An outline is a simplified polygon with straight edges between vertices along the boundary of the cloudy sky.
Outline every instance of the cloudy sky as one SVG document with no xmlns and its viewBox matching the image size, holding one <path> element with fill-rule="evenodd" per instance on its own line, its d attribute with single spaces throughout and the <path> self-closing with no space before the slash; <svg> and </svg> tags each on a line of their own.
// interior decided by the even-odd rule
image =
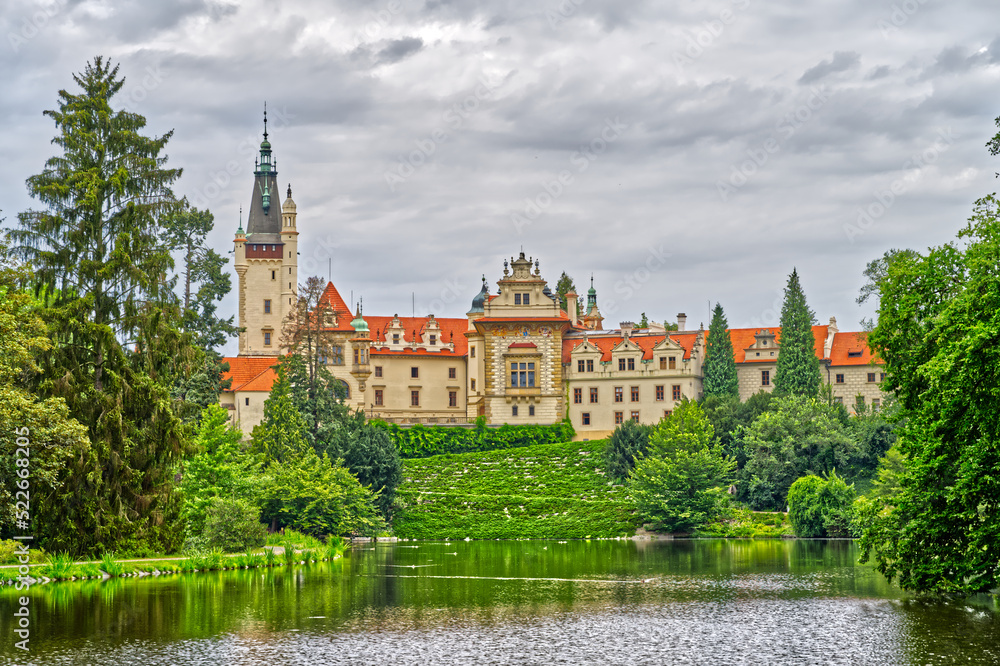
<svg viewBox="0 0 1000 666">
<path fill-rule="evenodd" d="M 176 132 L 167 147 L 171 165 L 185 169 L 174 190 L 215 213 L 214 247 L 228 252 L 241 207 L 249 203 L 254 154 L 266 100 L 280 182 L 292 184 L 299 212 L 301 278 L 329 273 L 345 297 L 363 295 L 369 314 L 416 313 L 462 317 L 485 274 L 494 290 L 504 259 L 521 250 L 538 259 L 550 285 L 566 270 L 583 293 L 592 272 L 608 325 L 641 316 L 671 321 L 683 310 L 692 326 L 708 319 L 709 302 L 721 301 L 733 326 L 774 325 L 786 276 L 795 266 L 821 323 L 835 315 L 845 331 L 871 312 L 854 304 L 865 264 L 891 247 L 923 248 L 952 240 L 978 197 L 994 191 L 1000 163 L 984 149 L 999 115 L 1000 37 L 996 0 L 815 0 L 808 2 L 745 0 L 618 1 L 614 0 L 303 0 L 227 2 L 220 0 L 7 0 L 0 9 L 3 144 L 0 148 L 0 206 L 8 222 L 32 204 L 23 183 L 54 153 L 52 120 L 41 116 L 89 59 L 101 53 L 119 62 L 127 81 L 119 102 L 147 118 L 150 133 Z M 235 313 L 235 296 L 222 309 Z"/>
</svg>

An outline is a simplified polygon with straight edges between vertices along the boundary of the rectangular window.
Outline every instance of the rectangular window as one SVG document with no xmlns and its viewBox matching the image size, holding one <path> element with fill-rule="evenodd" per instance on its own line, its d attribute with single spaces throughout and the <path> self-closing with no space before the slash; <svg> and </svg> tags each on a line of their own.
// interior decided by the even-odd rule
<svg viewBox="0 0 1000 666">
<path fill-rule="evenodd" d="M 574 404 L 582 404 L 582 388 L 574 388 Z"/>
<path fill-rule="evenodd" d="M 681 385 L 674 384 L 676 385 L 672 385 L 672 398 L 675 402 L 681 400 L 682 396 L 681 389 Z"/>
<path fill-rule="evenodd" d="M 449 391 L 449 407 L 457 407 L 457 391 Z"/>
<path fill-rule="evenodd" d="M 392 337 L 393 338 L 392 343 L 395 344 L 399 344 L 399 337 L 400 337 L 398 333 L 394 333 Z"/>
<path fill-rule="evenodd" d="M 418 378 L 419 376 L 419 368 L 417 367 L 411 367 L 411 378 Z"/>
<path fill-rule="evenodd" d="M 874 383 L 876 380 L 876 373 L 872 372 L 866 374 L 868 378 L 867 381 L 870 383 Z"/>
<path fill-rule="evenodd" d="M 589 372 L 593 372 L 594 370 L 594 362 L 591 358 L 591 360 L 587 360 L 586 365 L 586 371 Z"/>
<path fill-rule="evenodd" d="M 880 406 L 880 399 L 878 398 L 873 398 L 872 401 L 872 408 L 877 410 Z"/>
<path fill-rule="evenodd" d="M 631 420 L 634 422 L 638 423 L 640 419 L 640 415 L 639 411 L 633 411 L 635 410 L 631 411 Z"/>
<path fill-rule="evenodd" d="M 672 413 L 672 410 L 664 410 L 664 418 L 670 418 Z"/>
<path fill-rule="evenodd" d="M 880 381 L 884 381 L 886 377 L 886 373 L 882 372 L 881 374 L 880 372 Z"/>
<path fill-rule="evenodd" d="M 835 376 L 835 380 L 837 384 L 842 384 L 845 382 L 844 378 L 844 374 L 836 374 Z"/>
<path fill-rule="evenodd" d="M 669 358 L 669 369 L 674 370 L 676 369 L 676 357 L 672 356 L 670 357 Z"/>
<path fill-rule="evenodd" d="M 419 394 L 419 390 L 411 390 L 411 406 L 417 407 L 420 405 Z"/>
<path fill-rule="evenodd" d="M 581 416 L 581 421 L 582 425 L 587 426 L 589 426 L 591 422 L 590 413 L 582 413 Z"/>
<path fill-rule="evenodd" d="M 514 296 L 514 304 L 517 305 L 521 305 L 521 293 L 515 293 Z"/>
<path fill-rule="evenodd" d="M 630 389 L 630 402 L 639 402 L 639 386 L 631 386 Z"/>
<path fill-rule="evenodd" d="M 511 387 L 516 388 L 533 388 L 535 385 L 535 362 L 513 362 L 511 365 Z"/>
<path fill-rule="evenodd" d="M 475 379 L 471 379 L 470 387 L 471 385 L 471 390 L 475 391 L 476 389 L 476 381 Z"/>
<path fill-rule="evenodd" d="M 474 346 L 470 348 L 470 356 L 471 358 L 475 358 L 476 356 L 476 349 Z"/>
<path fill-rule="evenodd" d="M 450 369 L 449 367 L 448 375 L 449 379 L 456 379 L 457 377 L 457 372 L 456 368 L 452 367 Z"/>
<path fill-rule="evenodd" d="M 667 358 L 662 356 L 660 357 L 659 358 L 659 366 L 661 370 L 663 370 L 667 369 Z"/>
<path fill-rule="evenodd" d="M 619 358 L 618 361 L 618 370 L 621 371 L 625 371 L 626 369 L 626 359 L 624 358 Z"/>
<path fill-rule="evenodd" d="M 377 406 L 382 406 L 384 398 L 383 397 L 383 389 L 375 389 L 374 394 L 374 404 Z"/>
<path fill-rule="evenodd" d="M 598 387 L 591 387 L 589 392 L 590 402 L 595 404 L 598 403 Z"/>
<path fill-rule="evenodd" d="M 266 314 L 270 314 L 271 312 L 271 300 L 269 299 L 265 299 L 264 302 L 264 313 Z"/>
<path fill-rule="evenodd" d="M 655 399 L 658 401 L 663 401 L 665 398 L 665 389 L 664 385 L 657 385 L 655 388 Z"/>
<path fill-rule="evenodd" d="M 270 346 L 271 344 L 271 332 L 265 332 L 263 333 L 264 341 L 264 345 L 266 346 Z"/>
<path fill-rule="evenodd" d="M 248 406 L 249 406 L 250 402 L 249 397 L 246 397 L 245 400 L 245 405 Z"/>
<path fill-rule="evenodd" d="M 271 279 L 274 280 L 276 279 L 276 272 L 277 271 L 273 270 L 271 272 Z"/>
<path fill-rule="evenodd" d="M 432 346 L 436 345 L 436 334 L 431 334 L 429 337 L 429 344 Z"/>
<path fill-rule="evenodd" d="M 585 361 L 581 359 L 582 360 L 578 360 L 578 372 L 583 373 L 585 370 Z"/>
<path fill-rule="evenodd" d="M 522 304 L 525 305 L 529 305 L 530 303 L 530 294 L 526 293 L 524 293 L 522 299 Z"/>
<path fill-rule="evenodd" d="M 354 360 L 354 364 L 357 365 L 362 361 L 359 361 L 359 351 L 361 350 L 355 349 L 353 350 Z"/>
<path fill-rule="evenodd" d="M 624 419 L 622 411 L 614 411 L 614 421 L 615 425 L 621 425 Z"/>
<path fill-rule="evenodd" d="M 834 397 L 834 403 L 838 404 L 842 404 L 843 402 L 843 398 L 841 397 Z"/>
<path fill-rule="evenodd" d="M 532 418 L 535 414 L 535 406 L 533 405 L 529 405 L 529 416 L 532 416 Z"/>
<path fill-rule="evenodd" d="M 383 377 L 383 371 L 382 366 L 375 366 L 374 369 L 374 377 L 379 378 Z"/>
<path fill-rule="evenodd" d="M 623 387 L 614 387 L 614 402 L 619 403 L 624 402 L 624 395 L 623 391 L 624 391 Z"/>
<path fill-rule="evenodd" d="M 627 361 L 627 369 L 631 371 L 636 369 L 635 368 L 635 359 L 633 358 L 628 358 Z"/>
<path fill-rule="evenodd" d="M 761 386 L 770 386 L 770 374 L 768 370 L 762 370 L 761 373 Z"/>
</svg>

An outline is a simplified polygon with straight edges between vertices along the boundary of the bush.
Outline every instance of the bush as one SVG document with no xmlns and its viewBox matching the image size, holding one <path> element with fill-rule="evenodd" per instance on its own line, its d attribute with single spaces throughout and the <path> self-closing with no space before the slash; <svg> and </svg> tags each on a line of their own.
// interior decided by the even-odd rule
<svg viewBox="0 0 1000 666">
<path fill-rule="evenodd" d="M 218 548 L 223 552 L 239 552 L 263 546 L 266 539 L 266 529 L 260 522 L 260 510 L 245 500 L 237 499 L 213 498 L 208 507 L 206 515 L 202 543 L 204 547 L 212 549 Z"/>
<path fill-rule="evenodd" d="M 648 447 L 649 436 L 653 427 L 639 424 L 631 419 L 618 426 L 608 440 L 603 453 L 606 469 L 609 478 L 619 481 L 625 481 L 628 477 L 635 465 L 636 457 L 644 454 Z"/>
<path fill-rule="evenodd" d="M 789 518 L 798 537 L 845 537 L 850 535 L 850 525 L 853 514 L 853 506 L 855 495 L 854 485 L 849 485 L 833 471 L 825 479 L 814 475 L 803 477 L 794 482 L 788 492 Z"/>
<path fill-rule="evenodd" d="M 343 465 L 357 477 L 361 485 L 369 487 L 374 493 L 379 493 L 375 503 L 386 522 L 390 520 L 396 488 L 402 479 L 402 460 L 388 432 L 384 429 L 367 425 L 360 428 L 351 440 L 348 448 L 343 454 Z"/>
<path fill-rule="evenodd" d="M 405 428 L 377 420 L 369 421 L 372 426 L 386 430 L 403 459 L 420 458 L 449 453 L 478 452 L 571 441 L 576 433 L 568 420 L 552 425 L 525 425 L 519 426 L 503 425 L 498 428 L 487 428 L 484 420 L 477 419 L 475 428 L 415 425 Z"/>
</svg>

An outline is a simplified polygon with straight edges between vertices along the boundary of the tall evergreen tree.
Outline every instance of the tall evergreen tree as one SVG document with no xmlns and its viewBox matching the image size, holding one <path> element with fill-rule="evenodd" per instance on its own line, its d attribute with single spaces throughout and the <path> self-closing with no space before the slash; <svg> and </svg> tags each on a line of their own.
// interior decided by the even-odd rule
<svg viewBox="0 0 1000 666">
<path fill-rule="evenodd" d="M 728 323 L 721 304 L 717 303 L 714 309 L 707 341 L 705 361 L 703 367 L 703 385 L 705 397 L 716 396 L 720 397 L 733 396 L 738 396 L 738 380 L 732 341 L 728 331 Z"/>
<path fill-rule="evenodd" d="M 273 384 L 269 396 L 265 402 L 263 418 L 260 424 L 255 427 L 252 432 L 253 450 L 263 455 L 266 464 L 279 463 L 297 459 L 304 455 L 310 448 L 305 434 L 307 429 L 306 422 L 296 408 L 292 398 L 292 391 L 284 368 L 279 366 L 277 370 L 277 379 Z"/>
<path fill-rule="evenodd" d="M 779 395 L 797 395 L 813 397 L 818 394 L 821 381 L 819 361 L 815 353 L 815 338 L 811 327 L 816 323 L 814 312 L 808 306 L 799 281 L 797 271 L 794 267 L 785 289 L 780 324 L 781 328 L 780 345 L 774 380 L 775 393 Z"/>
<path fill-rule="evenodd" d="M 47 160 L 43 172 L 27 179 L 28 191 L 46 207 L 19 214 L 19 228 L 10 233 L 22 258 L 31 262 L 37 291 L 49 306 L 42 311 L 54 348 L 42 357 L 36 388 L 40 394 L 65 398 L 71 416 L 86 426 L 91 446 L 60 470 L 59 490 L 39 515 L 37 529 L 48 537 L 47 548 L 82 553 L 108 549 L 169 550 L 178 544 L 177 498 L 173 491 L 173 471 L 184 444 L 183 431 L 168 390 L 179 365 L 192 359 L 190 340 L 177 332 L 180 311 L 169 306 L 169 286 L 166 276 L 173 263 L 160 238 L 158 220 L 178 204 L 170 187 L 182 172 L 165 168 L 166 159 L 161 153 L 172 133 L 150 138 L 141 133 L 147 121 L 140 115 L 113 108 L 112 101 L 125 84 L 116 67 L 99 56 L 74 78 L 82 92 L 59 91 L 59 109 L 44 112 L 54 120 L 58 132 L 53 141 L 63 152 Z"/>
<path fill-rule="evenodd" d="M 560 306 L 563 310 L 567 310 L 567 305 L 566 294 L 572 292 L 576 293 L 576 287 L 571 277 L 564 271 L 557 282 L 556 287 L 556 292 L 559 298 Z"/>
</svg>

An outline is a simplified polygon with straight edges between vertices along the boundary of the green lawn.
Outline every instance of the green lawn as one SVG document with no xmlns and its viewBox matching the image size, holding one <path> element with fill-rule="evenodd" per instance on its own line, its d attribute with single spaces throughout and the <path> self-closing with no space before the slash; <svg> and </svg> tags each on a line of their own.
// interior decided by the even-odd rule
<svg viewBox="0 0 1000 666">
<path fill-rule="evenodd" d="M 397 492 L 404 506 L 394 521 L 394 533 L 401 538 L 433 539 L 450 538 L 456 539 L 571 538 L 623 536 L 634 534 L 638 522 L 633 516 L 622 487 L 612 486 L 605 477 L 601 457 L 604 441 L 540 445 L 488 452 L 443 455 L 404 461 L 404 480 Z"/>
</svg>

